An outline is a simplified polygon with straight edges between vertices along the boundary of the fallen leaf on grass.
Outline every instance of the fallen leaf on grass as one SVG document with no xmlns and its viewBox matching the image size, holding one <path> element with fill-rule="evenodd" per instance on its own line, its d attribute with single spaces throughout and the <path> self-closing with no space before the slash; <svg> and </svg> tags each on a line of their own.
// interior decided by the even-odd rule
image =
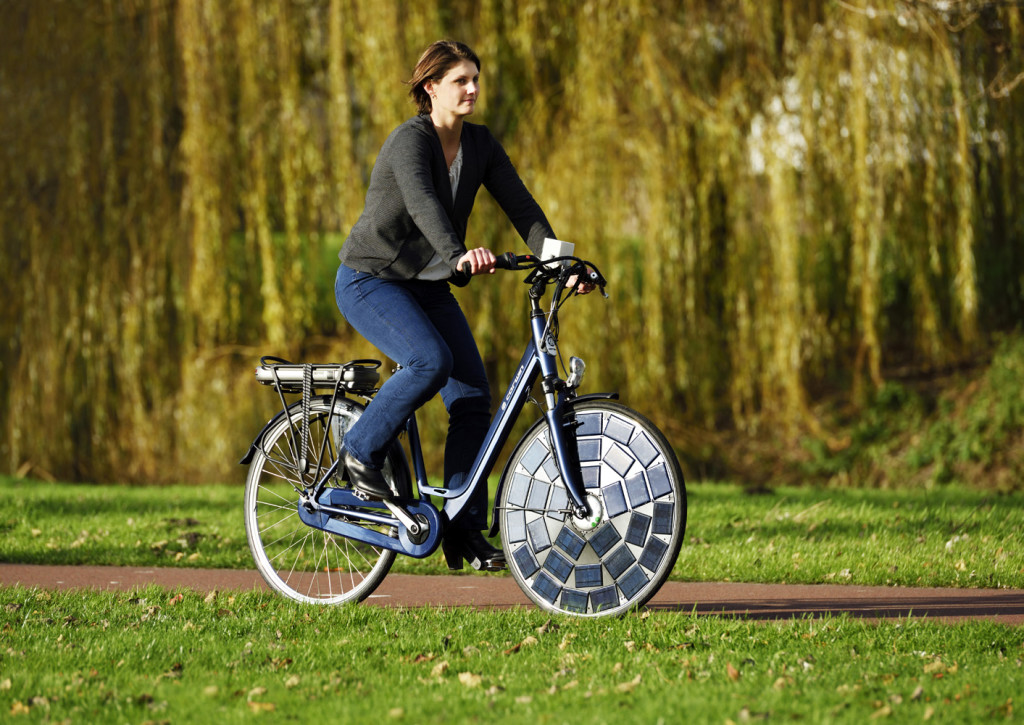
<svg viewBox="0 0 1024 725">
<path fill-rule="evenodd" d="M 468 687 L 479 687 L 482 683 L 482 679 L 480 675 L 470 672 L 460 672 L 458 676 L 460 683 Z"/>
<path fill-rule="evenodd" d="M 740 672 L 733 666 L 731 662 L 727 662 L 726 671 L 729 679 L 735 682 L 740 679 Z"/>
<path fill-rule="evenodd" d="M 170 670 L 161 674 L 158 678 L 177 679 L 181 677 L 183 669 L 183 663 L 177 662 L 172 665 Z"/>
<path fill-rule="evenodd" d="M 257 702 L 249 701 L 248 704 L 249 709 L 255 713 L 264 712 L 273 712 L 277 709 L 275 703 L 263 702 Z"/>
<path fill-rule="evenodd" d="M 989 711 L 990 717 L 995 718 L 1008 719 L 1012 718 L 1014 711 L 1012 698 L 1008 698 L 1004 704 Z"/>
<path fill-rule="evenodd" d="M 538 643 L 538 639 L 530 635 L 513 647 L 504 651 L 504 654 L 514 654 L 520 651 L 521 647 L 531 646 Z"/>
<path fill-rule="evenodd" d="M 268 656 L 264 661 L 264 663 L 269 664 L 274 671 L 278 671 L 283 669 L 287 669 L 293 662 L 292 658 L 273 658 Z"/>
<path fill-rule="evenodd" d="M 447 661 L 441 661 L 433 667 L 431 672 L 431 676 L 436 678 L 442 676 L 447 670 L 450 666 Z"/>
<path fill-rule="evenodd" d="M 634 679 L 628 682 L 618 684 L 615 688 L 617 692 L 624 693 L 632 692 L 642 681 L 642 675 L 638 674 Z"/>
<path fill-rule="evenodd" d="M 874 712 L 870 717 L 871 720 L 879 719 L 881 718 L 890 716 L 892 713 L 892 709 L 890 705 L 885 705 Z"/>
<path fill-rule="evenodd" d="M 538 635 L 542 635 L 550 631 L 553 631 L 559 629 L 559 624 L 553 623 L 551 619 L 548 619 L 543 625 L 536 630 Z"/>
</svg>

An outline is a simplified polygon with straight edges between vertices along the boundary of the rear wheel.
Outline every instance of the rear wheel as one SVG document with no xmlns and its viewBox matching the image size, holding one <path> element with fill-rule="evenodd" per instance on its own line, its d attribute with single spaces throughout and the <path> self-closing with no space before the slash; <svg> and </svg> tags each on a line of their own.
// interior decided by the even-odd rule
<svg viewBox="0 0 1024 725">
<path fill-rule="evenodd" d="M 525 593 L 544 610 L 581 616 L 616 615 L 646 603 L 658 590 L 672 571 L 683 539 L 686 519 L 686 495 L 683 477 L 673 450 L 662 433 L 647 418 L 614 401 L 585 401 L 575 407 L 578 446 L 586 494 L 593 515 L 582 520 L 567 512 L 569 498 L 552 452 L 547 422 L 541 420 L 528 431 L 513 453 L 504 472 L 499 503 L 502 540 L 511 573 Z"/>
<path fill-rule="evenodd" d="M 300 471 L 302 407 L 297 403 L 265 433 L 250 464 L 245 487 L 245 523 L 249 547 L 258 570 L 270 587 L 290 598 L 302 602 L 330 604 L 362 600 L 376 588 L 390 569 L 396 555 L 394 551 L 351 540 L 306 525 L 298 516 L 299 492 L 305 490 L 334 460 L 346 432 L 362 413 L 362 406 L 346 398 L 335 402 L 334 414 L 330 416 L 330 398 L 318 397 L 310 405 L 306 471 Z M 408 466 L 397 442 L 387 458 L 383 473 L 398 496 L 409 497 L 411 488 Z M 398 535 L 391 527 L 369 525 L 388 535 Z M 343 487 L 349 486 L 336 477 L 328 485 Z"/>
</svg>

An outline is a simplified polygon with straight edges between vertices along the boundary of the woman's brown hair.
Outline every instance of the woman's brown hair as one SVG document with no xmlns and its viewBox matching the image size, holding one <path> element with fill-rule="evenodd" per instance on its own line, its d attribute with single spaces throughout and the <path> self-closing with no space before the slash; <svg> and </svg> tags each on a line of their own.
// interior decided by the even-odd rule
<svg viewBox="0 0 1024 725">
<path fill-rule="evenodd" d="M 472 62 L 480 69 L 479 57 L 466 44 L 456 41 L 440 40 L 433 43 L 425 50 L 414 69 L 412 78 L 406 83 L 411 86 L 409 93 L 421 114 L 429 114 L 433 108 L 429 95 L 424 88 L 424 84 L 429 81 L 439 82 L 450 68 L 460 61 L 467 60 Z"/>
</svg>

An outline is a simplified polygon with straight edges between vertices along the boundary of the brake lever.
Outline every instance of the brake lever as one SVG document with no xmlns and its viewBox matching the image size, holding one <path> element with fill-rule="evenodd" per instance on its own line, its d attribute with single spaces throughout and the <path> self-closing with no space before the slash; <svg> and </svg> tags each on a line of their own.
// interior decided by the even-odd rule
<svg viewBox="0 0 1024 725">
<path fill-rule="evenodd" d="M 596 268 L 585 260 L 580 260 L 570 268 L 568 276 L 576 275 L 577 279 L 577 284 L 584 283 L 593 284 L 598 288 L 605 299 L 609 297 L 606 291 L 607 282 Z M 574 285 L 572 292 L 576 292 Z"/>
<path fill-rule="evenodd" d="M 591 280 L 598 288 L 604 299 L 610 298 L 606 291 L 607 281 L 595 267 L 591 266 L 590 265 L 588 275 Z"/>
</svg>

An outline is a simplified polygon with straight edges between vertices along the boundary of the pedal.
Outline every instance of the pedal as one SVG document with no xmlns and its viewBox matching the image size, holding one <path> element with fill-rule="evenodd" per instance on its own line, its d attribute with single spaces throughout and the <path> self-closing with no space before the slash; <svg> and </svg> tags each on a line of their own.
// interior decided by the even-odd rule
<svg viewBox="0 0 1024 725">
<path fill-rule="evenodd" d="M 481 571 L 494 572 L 504 571 L 508 568 L 506 563 L 504 561 L 499 563 L 493 562 L 480 562 L 480 567 L 474 566 L 474 568 Z"/>
<path fill-rule="evenodd" d="M 357 488 L 353 488 L 353 493 L 356 498 L 362 501 L 371 502 L 386 502 L 382 497 L 369 494 Z"/>
</svg>

